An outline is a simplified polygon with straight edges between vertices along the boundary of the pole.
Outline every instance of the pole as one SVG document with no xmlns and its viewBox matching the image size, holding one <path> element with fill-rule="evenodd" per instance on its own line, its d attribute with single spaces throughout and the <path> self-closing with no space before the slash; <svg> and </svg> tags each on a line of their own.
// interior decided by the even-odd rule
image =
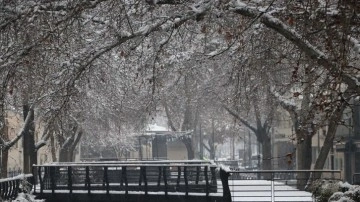
<svg viewBox="0 0 360 202">
<path fill-rule="evenodd" d="M 235 160 L 235 134 L 233 131 L 232 134 L 233 132 L 232 137 L 232 160 Z"/>
<path fill-rule="evenodd" d="M 203 146 L 202 131 L 202 126 L 201 121 L 199 126 L 200 128 L 199 127 L 200 139 L 199 143 L 200 141 L 200 158 L 202 161 L 203 157 Z"/>
</svg>

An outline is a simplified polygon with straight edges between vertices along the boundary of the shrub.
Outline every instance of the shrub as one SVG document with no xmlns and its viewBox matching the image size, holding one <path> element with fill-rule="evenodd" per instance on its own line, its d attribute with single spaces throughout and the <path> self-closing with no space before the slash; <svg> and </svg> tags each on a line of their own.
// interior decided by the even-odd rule
<svg viewBox="0 0 360 202">
<path fill-rule="evenodd" d="M 331 202 L 359 202 L 360 200 L 360 186 L 358 185 L 351 185 L 347 183 L 340 183 L 340 186 L 343 192 L 336 192 L 330 197 L 328 201 Z"/>
<path fill-rule="evenodd" d="M 333 195 L 333 193 L 340 191 L 341 188 L 339 183 L 337 182 L 321 180 L 315 180 L 311 185 L 309 190 L 311 191 L 314 199 L 316 199 L 317 202 L 328 202 L 329 198 Z"/>
</svg>

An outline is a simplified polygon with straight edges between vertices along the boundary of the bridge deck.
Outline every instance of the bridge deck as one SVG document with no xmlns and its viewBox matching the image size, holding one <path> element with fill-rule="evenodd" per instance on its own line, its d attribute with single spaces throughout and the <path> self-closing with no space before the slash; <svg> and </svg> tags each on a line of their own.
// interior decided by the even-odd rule
<svg viewBox="0 0 360 202">
<path fill-rule="evenodd" d="M 58 196 L 65 194 L 73 196 L 83 194 L 94 197 L 99 194 L 114 195 L 124 195 L 124 197 L 133 197 L 143 195 L 143 197 L 164 195 L 165 196 L 176 196 L 193 197 L 197 198 L 202 196 L 206 198 L 213 197 L 221 198 L 222 194 L 216 193 L 218 192 L 216 176 L 216 165 L 201 163 L 188 163 L 181 164 L 180 162 L 170 163 L 150 163 L 146 164 L 122 162 L 101 163 L 97 163 L 62 164 L 34 165 L 34 193 L 41 198 L 47 197 L 47 195 Z"/>
</svg>

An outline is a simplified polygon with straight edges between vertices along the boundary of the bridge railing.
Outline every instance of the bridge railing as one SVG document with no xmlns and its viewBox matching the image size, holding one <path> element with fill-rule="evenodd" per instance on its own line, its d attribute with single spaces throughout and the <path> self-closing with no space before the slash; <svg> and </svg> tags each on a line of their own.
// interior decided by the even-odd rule
<svg viewBox="0 0 360 202">
<path fill-rule="evenodd" d="M 285 201 L 290 198 L 293 201 L 307 201 L 306 198 L 312 202 L 312 194 L 309 192 L 298 190 L 298 182 L 303 181 L 310 187 L 312 182 L 319 180 L 324 181 L 341 181 L 341 171 L 335 170 L 267 170 L 253 171 L 230 169 L 221 169 L 220 172 L 221 179 L 223 182 L 224 197 L 223 201 L 226 202 L 249 201 L 267 201 L 271 202 L 276 201 Z M 298 176 L 310 176 L 310 178 L 302 179 Z"/>
<path fill-rule="evenodd" d="M 59 190 L 66 191 L 70 194 L 77 190 L 85 190 L 89 195 L 93 192 L 103 191 L 107 194 L 113 191 L 123 191 L 125 195 L 133 191 L 140 192 L 147 194 L 150 192 L 164 192 L 166 196 L 170 192 L 183 192 L 186 196 L 190 193 L 203 193 L 207 196 L 211 193 L 217 192 L 216 166 L 211 164 L 201 164 L 191 163 L 187 164 L 174 162 L 165 164 L 147 163 L 143 162 L 139 163 L 121 163 L 117 162 L 107 163 L 82 163 L 68 164 L 60 163 L 44 165 L 33 165 L 33 172 L 35 179 L 34 191 L 41 194 L 45 192 L 55 193 Z"/>
<path fill-rule="evenodd" d="M 20 185 L 25 181 L 29 181 L 29 179 L 33 177 L 32 176 L 31 174 L 25 174 L 27 175 L 21 174 L 20 175 L 13 177 L 4 179 L 0 179 L 0 201 L 13 199 L 16 198 L 16 197 L 20 191 Z"/>
</svg>

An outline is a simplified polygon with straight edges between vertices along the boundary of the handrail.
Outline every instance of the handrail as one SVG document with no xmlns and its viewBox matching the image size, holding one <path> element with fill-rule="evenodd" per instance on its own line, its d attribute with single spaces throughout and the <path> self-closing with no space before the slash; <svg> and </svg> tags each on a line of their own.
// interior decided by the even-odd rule
<svg viewBox="0 0 360 202">
<path fill-rule="evenodd" d="M 133 160 L 130 160 L 126 161 L 90 161 L 70 162 L 55 162 L 43 164 L 44 165 L 60 165 L 67 164 L 65 165 L 74 164 L 160 164 L 169 164 L 178 163 L 183 165 L 186 164 L 195 164 L 193 163 L 201 164 L 205 163 L 206 164 L 216 164 L 212 161 L 206 160 L 159 160 L 147 161 Z"/>
<path fill-rule="evenodd" d="M 342 171 L 340 170 L 252 170 L 231 170 L 231 168 L 229 172 L 234 173 L 291 173 L 308 172 L 330 172 L 339 173 Z"/>
<path fill-rule="evenodd" d="M 341 170 L 259 170 L 255 171 L 241 170 L 234 170 L 233 169 L 222 166 L 220 168 L 220 177 L 222 181 L 223 187 L 223 202 L 232 202 L 233 198 L 229 186 L 234 187 L 238 187 L 234 193 L 236 197 L 239 197 L 239 193 L 248 191 L 243 189 L 239 186 L 245 186 L 240 183 L 230 184 L 230 181 L 235 180 L 262 180 L 264 184 L 252 185 L 248 186 L 263 186 L 267 187 L 270 186 L 270 190 L 266 188 L 266 191 L 269 191 L 269 195 L 265 195 L 261 197 L 268 197 L 265 201 L 269 199 L 274 202 L 276 197 L 284 197 L 281 195 L 276 195 L 275 192 L 277 191 L 274 186 L 297 186 L 299 181 L 299 180 L 303 180 L 309 182 L 319 178 L 311 178 L 315 176 L 310 175 L 309 179 L 306 178 L 300 179 L 296 177 L 298 173 L 322 173 L 327 175 L 320 178 L 321 179 L 326 179 L 339 180 L 342 178 L 334 178 L 334 174 L 338 174 L 341 176 Z M 279 185 L 273 182 L 280 182 Z M 254 175 L 248 175 L 252 173 Z M 240 200 L 238 198 L 234 200 Z M 284 182 L 283 185 L 281 182 Z M 295 181 L 291 181 L 294 179 Z"/>
<path fill-rule="evenodd" d="M 110 194 L 110 191 L 125 191 L 126 196 L 131 191 L 142 191 L 146 196 L 150 192 L 164 191 L 166 196 L 170 192 L 185 192 L 186 196 L 191 192 L 202 193 L 209 197 L 209 193 L 217 191 L 216 171 L 216 165 L 208 164 L 157 164 L 74 164 L 34 165 L 34 175 L 38 180 L 40 189 L 40 194 L 43 194 L 45 190 L 51 191 L 52 194 L 56 194 L 56 190 L 68 190 L 70 194 L 74 194 L 74 190 L 85 190 L 89 195 L 95 190 L 103 190 L 106 194 Z M 39 190 L 34 189 L 35 193 Z"/>
<path fill-rule="evenodd" d="M 102 167 L 106 166 L 111 167 L 120 167 L 124 166 L 131 167 L 154 167 L 163 166 L 176 167 L 180 166 L 185 167 L 191 167 L 202 166 L 200 167 L 206 166 L 213 167 L 217 167 L 217 165 L 209 164 L 178 164 L 180 163 L 174 164 L 162 164 L 158 163 L 160 164 L 58 164 L 50 165 L 52 164 L 37 165 L 33 165 L 33 167 L 65 167 L 69 166 L 74 167 L 83 167 L 87 166 L 96 167 Z"/>
<path fill-rule="evenodd" d="M 25 180 L 24 179 L 30 178 L 34 175 L 30 174 L 21 174 L 12 178 L 0 179 L 0 200 L 8 200 L 16 197 L 18 194 L 20 190 L 19 188 L 20 188 L 21 181 Z"/>
</svg>

